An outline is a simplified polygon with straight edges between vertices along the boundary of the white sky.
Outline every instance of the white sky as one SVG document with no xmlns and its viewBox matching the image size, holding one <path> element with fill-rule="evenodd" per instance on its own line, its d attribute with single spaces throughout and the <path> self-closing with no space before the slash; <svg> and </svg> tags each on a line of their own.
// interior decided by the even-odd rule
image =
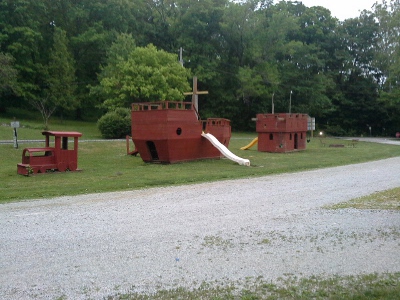
<svg viewBox="0 0 400 300">
<path fill-rule="evenodd" d="M 304 5 L 308 7 L 317 6 L 321 6 L 326 8 L 330 10 L 332 15 L 342 21 L 349 18 L 354 18 L 359 16 L 361 11 L 365 9 L 370 11 L 375 2 L 382 2 L 375 0 L 297 0 L 303 2 Z M 279 1 L 275 0 L 274 3 Z"/>
</svg>

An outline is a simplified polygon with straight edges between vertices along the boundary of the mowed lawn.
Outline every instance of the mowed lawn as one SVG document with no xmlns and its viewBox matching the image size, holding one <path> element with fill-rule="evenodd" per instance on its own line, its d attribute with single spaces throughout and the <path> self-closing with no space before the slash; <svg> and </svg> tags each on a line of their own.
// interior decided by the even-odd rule
<svg viewBox="0 0 400 300">
<path fill-rule="evenodd" d="M 18 149 L 13 148 L 13 144 L 0 144 L 0 153 L 2 160 L 0 171 L 0 203 L 24 199 L 43 198 L 58 196 L 138 189 L 159 186 L 167 186 L 239 178 L 248 178 L 286 172 L 296 172 L 304 170 L 356 163 L 396 156 L 400 155 L 400 146 L 358 142 L 357 147 L 352 147 L 349 141 L 327 138 L 323 139 L 327 145 L 331 143 L 341 143 L 346 146 L 342 148 L 333 148 L 323 145 L 318 138 L 312 138 L 305 151 L 284 154 L 257 152 L 257 145 L 248 150 L 240 150 L 241 147 L 247 144 L 255 137 L 257 133 L 233 133 L 229 148 L 234 154 L 251 161 L 251 167 L 241 166 L 234 162 L 225 158 L 221 159 L 203 160 L 168 165 L 144 163 L 139 156 L 135 157 L 127 155 L 126 140 L 107 141 L 87 140 L 85 135 L 80 139 L 78 164 L 79 172 L 52 173 L 40 174 L 28 177 L 17 174 L 17 163 L 21 162 L 22 150 L 26 147 L 43 147 L 43 142 L 20 144 Z M 25 134 L 29 139 L 42 140 L 41 130 L 33 128 L 30 132 Z M 63 126 L 66 131 L 85 129 L 79 123 L 76 128 L 69 126 Z M 95 130 L 88 125 L 91 139 L 95 138 Z M 4 130 L 11 131 L 10 127 L 2 126 L 1 130 L 4 137 Z"/>
</svg>

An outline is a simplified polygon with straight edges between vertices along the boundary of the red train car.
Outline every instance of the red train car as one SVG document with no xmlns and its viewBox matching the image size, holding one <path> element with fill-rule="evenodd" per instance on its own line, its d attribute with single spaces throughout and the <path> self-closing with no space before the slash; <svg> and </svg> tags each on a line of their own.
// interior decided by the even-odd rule
<svg viewBox="0 0 400 300">
<path fill-rule="evenodd" d="M 76 171 L 78 166 L 78 138 L 82 136 L 82 133 L 76 132 L 46 131 L 41 132 L 45 137 L 45 147 L 27 148 L 24 149 L 22 155 L 22 163 L 17 164 L 17 170 L 18 174 L 25 175 L 40 173 L 45 173 L 49 170 L 63 172 L 68 170 L 71 171 Z M 69 139 L 73 138 L 73 146 L 69 145 Z M 54 147 L 50 147 L 51 143 Z"/>
</svg>

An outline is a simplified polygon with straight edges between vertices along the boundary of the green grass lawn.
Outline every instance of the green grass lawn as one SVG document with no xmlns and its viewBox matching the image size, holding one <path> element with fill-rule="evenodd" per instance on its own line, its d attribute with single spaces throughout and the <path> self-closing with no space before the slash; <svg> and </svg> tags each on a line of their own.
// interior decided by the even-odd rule
<svg viewBox="0 0 400 300">
<path fill-rule="evenodd" d="M 26 147 L 44 146 L 43 142 L 24 144 L 20 144 L 18 149 L 14 149 L 13 144 L 0 144 L 0 153 L 2 160 L 0 171 L 0 203 L 28 199 L 101 192 L 130 190 L 158 186 L 167 186 L 239 178 L 247 178 L 286 172 L 292 172 L 333 166 L 350 164 L 391 157 L 400 156 L 400 147 L 398 146 L 359 142 L 356 148 L 351 147 L 348 141 L 327 138 L 325 143 L 343 143 L 347 146 L 343 148 L 336 148 L 324 147 L 316 137 L 308 145 L 305 151 L 283 154 L 258 152 L 256 146 L 248 150 L 240 150 L 241 147 L 247 144 L 255 137 L 257 133 L 233 133 L 229 148 L 235 155 L 251 160 L 251 167 L 241 166 L 227 159 L 204 160 L 167 165 L 144 163 L 139 156 L 135 157 L 126 155 L 126 144 L 125 140 L 117 141 L 86 141 L 86 138 L 98 138 L 95 123 L 70 122 L 54 125 L 51 130 L 82 131 L 84 134 L 79 145 L 79 159 L 78 166 L 81 172 L 52 173 L 27 177 L 17 174 L 17 163 L 21 162 L 22 149 Z M 38 123 L 33 122 L 29 128 L 20 128 L 21 135 L 27 139 L 43 139 Z M 10 133 L 11 128 L 6 126 L 0 126 L 0 139 Z"/>
<path fill-rule="evenodd" d="M 245 283 L 238 286 L 234 283 L 227 286 L 222 286 L 217 283 L 204 283 L 199 288 L 193 289 L 179 288 L 171 290 L 161 290 L 149 295 L 135 293 L 119 294 L 111 296 L 107 299 L 144 300 L 190 299 L 239 300 L 255 300 L 259 299 L 270 300 L 284 299 L 289 300 L 341 300 L 350 299 L 367 300 L 378 299 L 392 300 L 399 299 L 400 287 L 400 273 L 392 274 L 368 274 L 356 276 L 336 276 L 328 278 L 323 278 L 323 276 L 313 276 L 309 278 L 299 278 L 292 276 L 285 278 L 279 278 L 278 283 L 272 283 L 260 277 L 255 279 L 251 278 L 247 278 Z"/>
<path fill-rule="evenodd" d="M 323 145 L 318 138 L 312 139 L 305 151 L 283 154 L 258 152 L 256 146 L 245 152 L 239 148 L 249 143 L 258 134 L 254 133 L 233 133 L 229 148 L 235 155 L 251 160 L 251 167 L 241 166 L 227 159 L 213 160 L 204 160 L 167 165 L 144 163 L 140 158 L 126 155 L 126 141 L 92 141 L 101 137 L 94 123 L 66 121 L 53 121 L 50 130 L 77 131 L 83 132 L 83 136 L 79 145 L 79 172 L 51 173 L 26 177 L 17 174 L 17 163 L 21 162 L 22 149 L 26 147 L 44 146 L 42 142 L 23 144 L 16 150 L 12 144 L 0 144 L 1 165 L 0 172 L 0 203 L 10 202 L 27 199 L 101 192 L 130 190 L 158 186 L 168 186 L 240 178 L 249 178 L 279 173 L 300 171 L 362 162 L 400 156 L 400 146 L 359 142 L 354 149 L 348 141 L 326 138 L 325 144 L 345 144 L 345 148 L 331 148 Z M 382 275 L 373 274 L 357 277 L 346 277 L 328 278 L 316 277 L 284 282 L 278 285 L 258 279 L 248 287 L 235 287 L 234 282 L 230 287 L 208 286 L 193 290 L 180 289 L 169 291 L 158 291 L 152 295 L 125 294 L 121 295 L 114 295 L 112 299 L 311 299 L 396 299 L 400 291 L 399 282 L 399 273 Z M 43 126 L 36 120 L 20 120 L 22 127 L 18 129 L 19 139 L 43 140 L 41 133 Z M 395 199 L 391 209 L 398 209 L 399 189 L 372 196 L 374 198 Z M 12 140 L 12 129 L 8 126 L 0 126 L 0 140 Z M 371 209 L 370 198 L 356 201 L 364 201 L 366 208 Z M 11 120 L 0 117 L 0 124 L 8 124 Z M 353 207 L 354 203 L 345 203 L 343 207 Z"/>
<path fill-rule="evenodd" d="M 102 139 L 101 134 L 97 127 L 95 123 L 91 122 L 76 121 L 66 120 L 62 121 L 58 119 L 52 119 L 49 124 L 49 130 L 58 131 L 77 131 L 82 133 L 84 139 Z M 43 139 L 42 133 L 44 126 L 39 120 L 33 119 L 18 119 L 21 127 L 17 129 L 18 140 L 38 140 Z M 13 140 L 14 134 L 13 130 L 10 126 L 10 123 L 14 120 L 12 119 L 0 116 L 0 140 Z"/>
</svg>

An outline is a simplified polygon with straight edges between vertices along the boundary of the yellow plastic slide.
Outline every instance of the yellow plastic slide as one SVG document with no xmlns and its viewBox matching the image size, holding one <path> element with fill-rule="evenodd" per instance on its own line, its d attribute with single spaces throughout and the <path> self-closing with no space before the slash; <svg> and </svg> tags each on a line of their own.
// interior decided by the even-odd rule
<svg viewBox="0 0 400 300">
<path fill-rule="evenodd" d="M 249 144 L 245 146 L 240 148 L 242 150 L 247 150 L 253 146 L 258 143 L 258 137 L 257 137 L 253 139 Z"/>
</svg>

